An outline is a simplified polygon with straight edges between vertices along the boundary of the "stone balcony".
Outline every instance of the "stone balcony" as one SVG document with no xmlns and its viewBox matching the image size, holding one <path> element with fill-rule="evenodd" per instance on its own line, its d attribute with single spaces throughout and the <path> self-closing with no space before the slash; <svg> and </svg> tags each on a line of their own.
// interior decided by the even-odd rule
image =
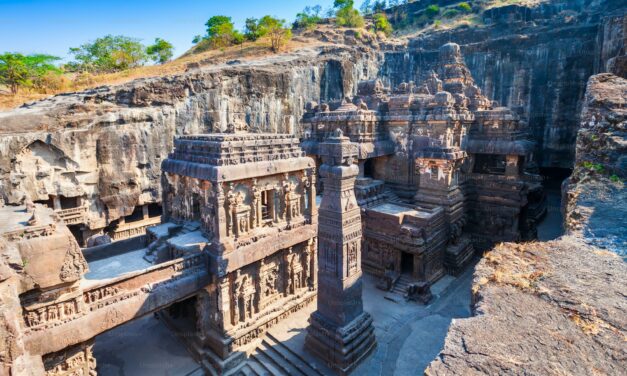
<svg viewBox="0 0 627 376">
<path fill-rule="evenodd" d="M 84 223 L 86 222 L 87 207 L 83 206 L 79 207 L 65 209 L 58 209 L 54 212 L 63 220 L 66 225 L 70 225 Z"/>
<path fill-rule="evenodd" d="M 141 236 L 146 234 L 146 228 L 157 225 L 161 223 L 161 215 L 156 217 L 148 218 L 135 222 L 127 222 L 119 225 L 113 233 L 112 236 L 112 240 L 117 241 L 126 239 L 137 236 Z"/>
</svg>

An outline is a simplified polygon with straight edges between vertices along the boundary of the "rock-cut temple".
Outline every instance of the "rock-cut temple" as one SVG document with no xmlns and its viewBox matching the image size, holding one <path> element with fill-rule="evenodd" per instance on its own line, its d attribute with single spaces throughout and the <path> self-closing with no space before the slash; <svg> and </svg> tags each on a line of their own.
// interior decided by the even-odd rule
<svg viewBox="0 0 627 376">
<path fill-rule="evenodd" d="M 269 330 L 314 303 L 303 349 L 334 373 L 348 374 L 377 348 L 372 318 L 362 304 L 362 272 L 376 276 L 380 289 L 418 295 L 419 301 L 429 301 L 429 287 L 447 274 L 458 275 L 476 254 L 497 242 L 532 239 L 546 206 L 528 127 L 515 112 L 490 101 L 475 84 L 456 44 L 450 43 L 440 48 L 438 64 L 417 83 L 409 82 L 390 89 L 378 80 L 361 82 L 354 96 L 335 102 L 307 103 L 300 139 L 293 135 L 238 132 L 180 136 L 162 167 L 162 216 L 159 223 L 145 230 L 145 267 L 119 275 L 97 279 L 89 278 L 88 258 L 97 258 L 91 250 L 82 250 L 57 211 L 39 204 L 0 207 L 0 249 L 13 268 L 0 271 L 3 302 L 0 319 L 8 332 L 10 350 L 0 364 L 13 375 L 94 375 L 97 369 L 92 349 L 94 337 L 131 320 L 157 312 L 174 332 L 183 333 L 182 339 L 207 374 L 243 374 L 250 355 Z"/>
</svg>

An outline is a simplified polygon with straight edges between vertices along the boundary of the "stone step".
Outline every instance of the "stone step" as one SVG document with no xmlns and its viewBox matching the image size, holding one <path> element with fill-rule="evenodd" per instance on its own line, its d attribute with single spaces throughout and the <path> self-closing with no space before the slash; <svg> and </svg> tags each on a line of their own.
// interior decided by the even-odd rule
<svg viewBox="0 0 627 376">
<path fill-rule="evenodd" d="M 270 333 L 266 333 L 266 338 L 274 347 L 280 353 L 293 365 L 304 375 L 309 376 L 324 376 L 324 374 L 317 369 L 316 366 L 311 364 L 300 355 L 291 349 L 272 335 Z"/>
<path fill-rule="evenodd" d="M 302 372 L 294 365 L 280 352 L 271 344 L 264 339 L 263 339 L 261 343 L 257 349 L 259 350 L 272 361 L 276 368 L 283 372 L 283 374 L 293 376 L 301 376 L 306 374 Z"/>
<path fill-rule="evenodd" d="M 244 368 L 246 369 L 247 375 L 248 376 L 269 376 L 270 374 L 268 370 L 266 369 L 260 364 L 253 360 L 249 360 Z"/>
<path fill-rule="evenodd" d="M 277 369 L 272 360 L 266 355 L 258 349 L 254 352 L 256 353 L 251 354 L 249 361 L 253 360 L 252 363 L 257 365 L 260 370 L 260 375 L 269 376 L 284 376 L 285 374 Z"/>
</svg>

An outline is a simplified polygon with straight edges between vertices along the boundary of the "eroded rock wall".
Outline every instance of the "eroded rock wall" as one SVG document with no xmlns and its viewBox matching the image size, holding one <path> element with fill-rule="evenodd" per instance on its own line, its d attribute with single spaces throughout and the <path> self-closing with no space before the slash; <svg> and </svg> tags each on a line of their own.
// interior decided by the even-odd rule
<svg viewBox="0 0 627 376">
<path fill-rule="evenodd" d="M 466 62 L 479 86 L 489 98 L 518 111 L 529 123 L 538 146 L 539 163 L 543 167 L 572 168 L 574 159 L 574 144 L 587 80 L 590 75 L 608 70 L 625 61 L 614 57 L 625 54 L 625 7 L 621 1 L 613 0 L 600 1 L 563 0 L 559 1 L 538 1 L 529 5 L 511 5 L 493 8 L 482 13 L 478 27 L 459 27 L 455 29 L 429 32 L 410 39 L 408 50 L 388 53 L 380 73 L 394 85 L 404 81 L 420 81 L 419 77 L 426 75 L 437 59 L 437 48 L 450 41 L 460 44 Z M 418 14 L 430 3 L 449 5 L 447 1 L 421 1 L 409 5 L 408 18 Z"/>
<path fill-rule="evenodd" d="M 619 255 L 625 255 L 627 239 L 627 199 L 625 159 L 627 142 L 625 103 L 627 96 L 627 80 L 608 73 L 592 76 L 588 82 L 577 140 L 577 149 L 574 172 L 564 186 L 565 227 L 568 234 L 554 241 L 517 244 L 505 243 L 486 254 L 476 268 L 473 284 L 473 317 L 454 321 L 449 329 L 444 348 L 426 371 L 430 375 L 479 374 L 596 374 L 621 375 L 627 367 L 627 352 L 623 343 L 627 333 L 627 304 L 623 291 L 627 281 L 627 265 Z"/>
<path fill-rule="evenodd" d="M 249 62 L 237 62 L 193 70 L 177 76 L 141 79 L 123 85 L 100 88 L 86 92 L 61 95 L 0 114 L 0 191 L 9 204 L 17 204 L 25 199 L 47 201 L 51 196 L 78 197 L 89 207 L 87 223 L 91 229 L 101 228 L 122 216 L 130 215 L 136 205 L 160 201 L 160 164 L 172 149 L 173 139 L 177 135 L 221 132 L 229 128 L 246 129 L 252 132 L 301 133 L 298 125 L 307 101 L 339 99 L 346 93 L 355 91 L 357 81 L 377 74 L 378 56 L 375 50 L 328 47 L 302 50 L 292 54 L 282 55 Z"/>
</svg>

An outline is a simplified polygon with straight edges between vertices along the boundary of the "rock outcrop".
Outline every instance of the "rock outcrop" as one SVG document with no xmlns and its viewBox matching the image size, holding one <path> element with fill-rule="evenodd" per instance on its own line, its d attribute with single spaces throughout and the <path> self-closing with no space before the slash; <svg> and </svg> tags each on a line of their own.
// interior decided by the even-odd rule
<svg viewBox="0 0 627 376">
<path fill-rule="evenodd" d="M 565 225 L 568 235 L 549 243 L 501 244 L 485 256 L 476 268 L 473 291 L 475 317 L 453 321 L 442 351 L 425 373 L 432 375 L 460 374 L 622 374 L 627 366 L 627 353 L 624 344 L 627 333 L 627 301 L 623 290 L 627 280 L 627 265 L 616 253 L 624 255 L 627 238 L 625 172 L 625 148 L 627 141 L 625 106 L 627 95 L 627 80 L 610 74 L 600 74 L 590 78 L 581 115 L 582 122 L 577 141 L 576 168 L 564 187 L 565 205 Z"/>
<path fill-rule="evenodd" d="M 343 98 L 343 92 L 354 92 L 357 80 L 376 74 L 378 55 L 372 50 L 324 47 L 253 61 L 199 68 L 177 76 L 140 79 L 123 85 L 99 88 L 84 92 L 57 96 L 0 114 L 0 196 L 4 196 L 8 204 L 18 204 L 27 199 L 44 202 L 51 201 L 52 197 L 79 198 L 69 206 L 88 206 L 84 223 L 92 230 L 101 229 L 121 217 L 130 215 L 136 206 L 160 201 L 160 165 L 173 146 L 173 137 L 180 135 L 246 129 L 253 132 L 300 133 L 298 124 L 308 100 L 326 100 Z"/>
<path fill-rule="evenodd" d="M 89 230 L 82 235 L 87 238 L 132 212 L 139 206 L 160 201 L 159 181 L 160 163 L 172 147 L 172 138 L 177 135 L 222 131 L 230 129 L 301 134 L 300 120 L 310 99 L 319 102 L 342 98 L 357 92 L 356 81 L 380 77 L 393 88 L 402 82 L 423 80 L 437 60 L 438 48 L 450 40 L 459 43 L 475 81 L 488 98 L 515 110 L 528 122 L 539 147 L 538 162 L 541 166 L 571 167 L 574 159 L 574 141 L 587 78 L 593 73 L 608 70 L 618 72 L 624 64 L 625 22 L 624 8 L 619 0 L 596 1 L 590 4 L 583 0 L 564 0 L 531 5 L 511 5 L 493 8 L 482 13 L 482 22 L 477 26 L 435 31 L 404 39 L 381 43 L 369 34 L 328 29 L 306 32 L 306 36 L 323 42 L 292 53 L 253 60 L 236 60 L 209 66 L 190 67 L 187 73 L 171 76 L 139 79 L 126 84 L 100 87 L 89 91 L 59 95 L 0 114 L 0 194 L 12 205 L 27 199 L 50 203 L 54 198 L 69 199 L 67 207 L 85 207 L 85 217 L 80 222 Z M 417 8 L 423 9 L 430 1 L 409 3 L 407 11 L 411 19 Z"/>
<path fill-rule="evenodd" d="M 574 158 L 574 144 L 587 80 L 590 75 L 613 70 L 616 65 L 625 64 L 626 39 L 625 34 L 627 19 L 623 2 L 616 0 L 595 1 L 571 0 L 530 1 L 496 7 L 484 11 L 476 21 L 479 25 L 472 27 L 460 27 L 422 33 L 410 39 L 409 49 L 387 54 L 381 73 L 394 86 L 401 82 L 420 81 L 416 78 L 429 72 L 428 67 L 437 60 L 437 50 L 442 44 L 452 41 L 459 44 L 472 75 L 479 86 L 488 97 L 509 108 L 517 108 L 522 116 L 527 119 L 539 148 L 539 164 L 543 167 L 571 168 Z M 431 2 L 440 6 L 455 5 L 456 1 L 437 1 L 423 0 L 406 5 L 404 23 L 411 23 L 424 17 L 424 10 Z"/>
<path fill-rule="evenodd" d="M 526 374 L 549 375 L 563 374 L 576 375 L 620 375 L 626 368 L 624 339 L 627 334 L 627 303 L 624 296 L 624 287 L 627 282 L 627 265 L 613 253 L 596 249 L 573 237 L 564 237 L 556 241 L 518 245 L 510 243 L 500 245 L 485 256 L 476 269 L 474 283 L 474 318 L 454 320 L 449 330 L 443 350 L 426 371 L 427 375 L 515 375 Z"/>
<path fill-rule="evenodd" d="M 564 186 L 564 198 L 565 228 L 567 232 L 583 238 L 587 242 L 613 251 L 624 256 L 627 255 L 627 226 L 624 221 L 627 216 L 627 190 L 625 186 L 627 179 L 627 80 L 611 74 L 601 74 L 590 77 L 588 85 L 576 147 L 576 161 L 573 173 Z"/>
</svg>

